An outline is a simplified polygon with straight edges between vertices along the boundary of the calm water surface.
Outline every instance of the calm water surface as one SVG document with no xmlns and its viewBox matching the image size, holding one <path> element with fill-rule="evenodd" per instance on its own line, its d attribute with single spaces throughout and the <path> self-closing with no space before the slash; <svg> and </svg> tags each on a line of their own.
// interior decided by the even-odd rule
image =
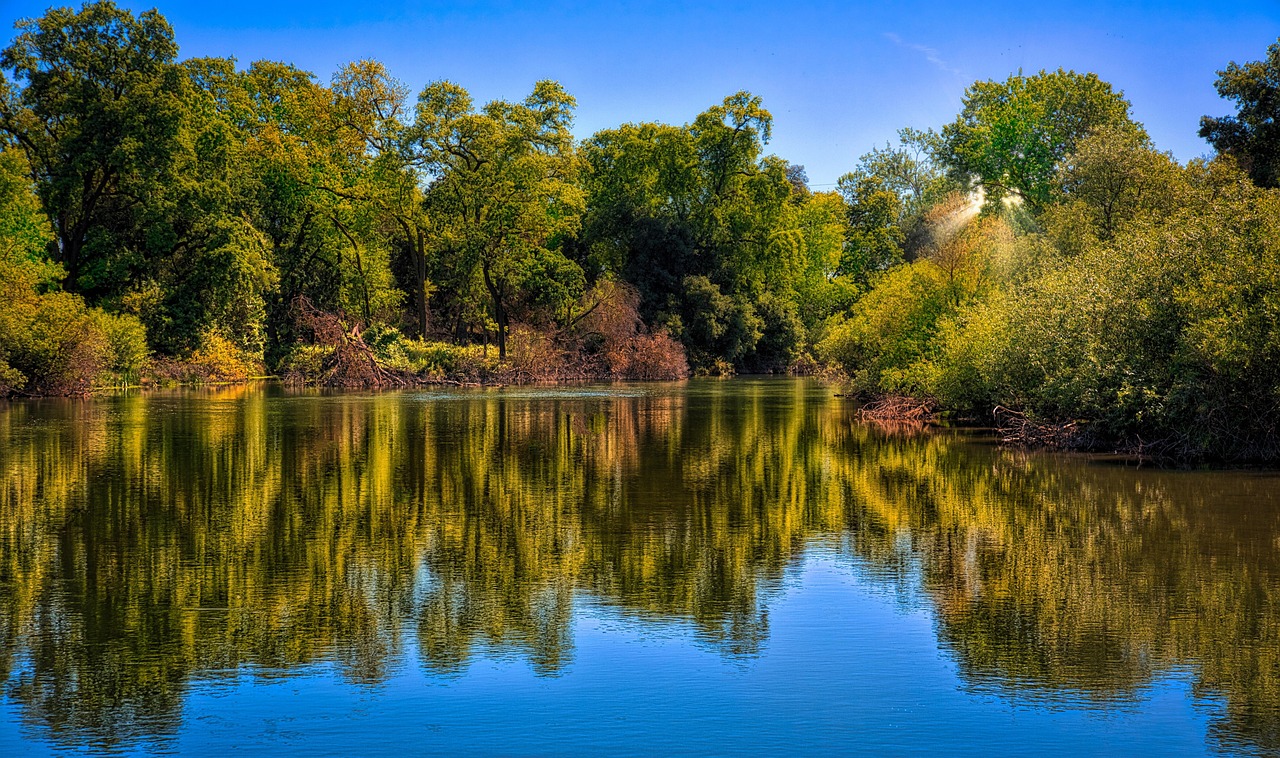
<svg viewBox="0 0 1280 758">
<path fill-rule="evenodd" d="M 328 395 L 268 387 L 0 405 L 0 755 L 81 753 L 474 754 L 812 753 L 816 754 L 1280 753 L 1280 476 L 1267 473 L 1162 471 L 998 449 L 974 434 L 891 432 L 861 426 L 831 388 L 801 380 L 733 380 L 661 385 Z"/>
</svg>

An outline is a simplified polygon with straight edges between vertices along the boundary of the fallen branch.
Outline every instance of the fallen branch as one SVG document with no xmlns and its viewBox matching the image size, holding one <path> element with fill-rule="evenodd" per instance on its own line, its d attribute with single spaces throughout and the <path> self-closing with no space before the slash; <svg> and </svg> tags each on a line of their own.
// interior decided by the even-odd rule
<svg viewBox="0 0 1280 758">
<path fill-rule="evenodd" d="M 924 424 L 937 420 L 937 405 L 931 400 L 898 395 L 888 395 L 868 402 L 858 409 L 859 420 L 883 423 L 915 423 Z"/>
<path fill-rule="evenodd" d="M 1028 417 L 1026 413 L 1006 408 L 1002 406 L 996 406 L 992 412 L 996 430 L 1000 434 L 1002 443 L 1026 447 L 1056 449 L 1083 449 L 1089 447 L 1090 435 L 1084 425 L 1077 421 L 1049 422 L 1039 421 Z"/>
<path fill-rule="evenodd" d="M 322 362 L 320 375 L 315 382 L 324 386 L 353 387 L 405 387 L 411 383 L 402 373 L 389 370 L 380 364 L 373 350 L 364 342 L 360 323 L 349 325 L 339 315 L 318 309 L 306 296 L 297 296 L 292 303 L 292 311 L 299 327 L 312 333 L 315 343 L 331 350 Z"/>
</svg>

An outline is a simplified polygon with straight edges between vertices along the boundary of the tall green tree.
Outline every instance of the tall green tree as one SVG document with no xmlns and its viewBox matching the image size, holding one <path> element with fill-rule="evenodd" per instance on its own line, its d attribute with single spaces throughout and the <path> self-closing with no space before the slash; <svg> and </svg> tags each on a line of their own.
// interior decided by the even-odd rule
<svg viewBox="0 0 1280 758">
<path fill-rule="evenodd" d="M 67 288 L 96 298 L 118 293 L 141 266 L 146 253 L 134 232 L 138 218 L 148 213 L 155 193 L 174 172 L 174 155 L 181 147 L 186 75 L 174 62 L 178 50 L 169 23 L 154 9 L 136 16 L 106 0 L 85 5 L 80 11 L 55 7 L 38 19 L 19 21 L 13 42 L 0 53 L 0 128 L 25 154 L 43 206 L 53 222 L 57 242 L 55 259 L 65 267 Z"/>
<path fill-rule="evenodd" d="M 817 323 L 810 309 L 802 318 L 797 292 L 827 295 L 825 282 L 836 273 L 831 244 L 844 236 L 830 224 L 831 197 L 810 192 L 794 166 L 763 152 L 772 130 L 772 118 L 757 96 L 739 91 L 683 127 L 660 124 L 630 124 L 596 133 L 584 146 L 588 201 L 582 240 L 591 264 L 635 284 L 641 295 L 641 311 L 648 322 L 664 325 L 683 340 L 696 365 L 704 369 L 723 368 L 717 361 L 749 369 L 774 370 L 785 367 L 805 342 L 806 323 Z"/>
<path fill-rule="evenodd" d="M 1014 75 L 1003 82 L 977 81 L 965 91 L 962 110 L 955 121 L 943 127 L 939 156 L 958 180 L 982 188 L 990 204 L 1010 197 L 1026 203 L 1034 212 L 1048 205 L 1059 161 L 1074 152 L 1078 141 L 1104 125 L 1142 133 L 1142 126 L 1129 118 L 1129 102 L 1109 84 L 1092 73 L 1085 74 L 1059 69 L 1053 72 L 1042 71 L 1032 76 Z"/>
<path fill-rule="evenodd" d="M 494 101 L 477 110 L 465 89 L 448 81 L 429 84 L 420 95 L 411 139 L 417 162 L 433 176 L 426 198 L 440 255 L 451 263 L 453 284 L 464 294 L 478 281 L 483 288 L 496 331 L 500 358 L 505 359 L 513 312 L 530 287 L 542 288 L 534 297 L 577 299 L 582 287 L 582 270 L 563 255 L 562 244 L 577 228 L 584 198 L 577 182 L 578 161 L 571 129 L 574 99 L 553 81 L 538 81 L 532 93 L 521 102 Z"/>
<path fill-rule="evenodd" d="M 864 283 L 870 277 L 904 259 L 915 259 L 928 241 L 928 227 L 923 223 L 926 210 L 960 188 L 935 159 L 941 145 L 941 136 L 931 130 L 921 131 L 907 127 L 899 131 L 899 144 L 876 148 L 861 157 L 855 169 L 838 179 L 838 190 L 849 206 L 849 233 L 839 272 Z"/>
<path fill-rule="evenodd" d="M 405 264 L 401 268 L 407 275 L 404 290 L 410 294 L 418 333 L 425 337 L 430 331 L 429 299 L 433 286 L 428 277 L 429 229 L 423 190 L 427 177 L 410 142 L 412 133 L 408 126 L 407 87 L 393 77 L 379 61 L 361 60 L 343 66 L 333 78 L 332 88 L 336 101 L 337 118 L 344 128 L 354 132 L 363 144 L 365 156 L 354 156 L 356 181 L 347 194 L 369 226 L 369 238 L 381 238 L 381 245 L 392 245 Z"/>
<path fill-rule="evenodd" d="M 1280 40 L 1269 47 L 1263 60 L 1239 64 L 1232 62 L 1220 72 L 1215 85 L 1220 96 L 1237 104 L 1237 115 L 1221 117 L 1202 117 L 1199 134 L 1213 145 L 1215 149 L 1236 159 L 1257 185 L 1264 187 L 1280 187 Z"/>
</svg>

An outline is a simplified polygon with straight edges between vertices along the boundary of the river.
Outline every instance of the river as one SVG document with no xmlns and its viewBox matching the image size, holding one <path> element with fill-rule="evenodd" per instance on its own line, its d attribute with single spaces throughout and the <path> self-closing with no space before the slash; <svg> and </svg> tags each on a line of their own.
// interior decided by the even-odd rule
<svg viewBox="0 0 1280 758">
<path fill-rule="evenodd" d="M 1002 449 L 979 431 L 865 427 L 832 387 L 806 379 L 750 379 L 343 395 L 262 385 L 0 404 L 0 754 L 423 754 L 1068 754 L 1270 754 L 1280 751 L 1280 474 L 1254 471 L 1175 471 L 1114 461 Z"/>
</svg>

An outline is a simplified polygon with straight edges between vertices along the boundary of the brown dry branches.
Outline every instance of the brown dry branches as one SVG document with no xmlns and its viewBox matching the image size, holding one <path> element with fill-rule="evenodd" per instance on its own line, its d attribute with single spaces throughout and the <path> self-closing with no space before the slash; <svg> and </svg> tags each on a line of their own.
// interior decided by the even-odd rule
<svg viewBox="0 0 1280 758">
<path fill-rule="evenodd" d="M 998 405 L 992 412 L 996 428 L 1004 444 L 1054 449 L 1082 449 L 1087 447 L 1090 435 L 1082 424 L 1076 421 L 1052 422 L 1042 422 L 1031 419 L 1025 413 L 1006 408 Z"/>
<path fill-rule="evenodd" d="M 340 315 L 318 309 L 306 296 L 298 296 L 293 300 L 291 309 L 296 322 L 301 329 L 311 332 L 315 343 L 329 349 L 329 354 L 324 358 L 320 376 L 314 378 L 317 383 L 326 386 L 355 387 L 402 387 L 410 384 L 405 377 L 382 366 L 371 348 L 364 342 L 359 323 L 348 325 Z"/>
<path fill-rule="evenodd" d="M 890 395 L 875 399 L 863 405 L 858 411 L 859 419 L 863 421 L 880 422 L 902 422 L 927 423 L 936 419 L 937 406 L 930 400 L 897 395 Z"/>
</svg>

